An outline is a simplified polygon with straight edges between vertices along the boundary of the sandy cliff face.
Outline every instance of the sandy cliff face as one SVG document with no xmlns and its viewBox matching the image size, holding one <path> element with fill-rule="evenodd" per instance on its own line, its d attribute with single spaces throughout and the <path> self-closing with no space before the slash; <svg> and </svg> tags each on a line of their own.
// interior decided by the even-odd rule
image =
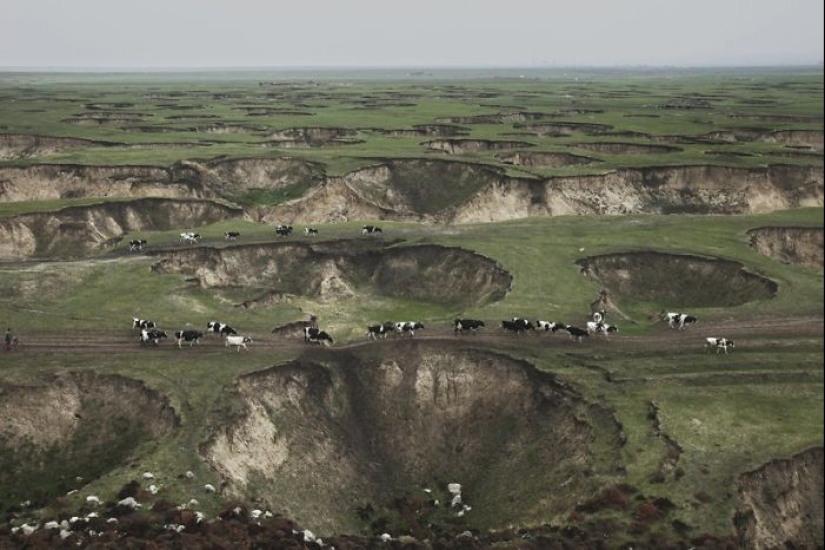
<svg viewBox="0 0 825 550">
<path fill-rule="evenodd" d="M 763 227 L 751 229 L 747 233 L 750 238 L 750 246 L 756 249 L 759 253 L 784 263 L 808 265 L 822 268 L 825 257 L 825 233 L 821 227 Z"/>
<path fill-rule="evenodd" d="M 243 412 L 231 424 L 218 428 L 202 450 L 207 461 L 226 479 L 228 493 L 240 496 L 252 490 L 270 505 L 322 533 L 345 532 L 356 527 L 356 508 L 371 503 L 380 505 L 403 493 L 422 494 L 424 488 L 443 491 L 447 483 L 462 483 L 462 494 L 479 524 L 491 527 L 564 513 L 592 488 L 589 475 L 602 464 L 614 473 L 618 455 L 593 457 L 591 446 L 596 439 L 605 438 L 617 445 L 619 427 L 603 410 L 593 408 L 574 393 L 524 363 L 491 354 L 445 348 L 432 344 L 404 343 L 385 358 L 326 352 L 323 357 L 308 358 L 243 377 L 236 385 L 237 397 L 243 404 Z M 554 490 L 565 483 L 565 492 Z M 516 497 L 520 506 L 509 504 Z"/>
</svg>

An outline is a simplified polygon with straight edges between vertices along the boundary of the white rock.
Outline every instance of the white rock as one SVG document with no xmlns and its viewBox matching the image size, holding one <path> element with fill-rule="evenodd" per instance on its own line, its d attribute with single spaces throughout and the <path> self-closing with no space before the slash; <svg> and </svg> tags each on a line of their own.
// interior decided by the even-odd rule
<svg viewBox="0 0 825 550">
<path fill-rule="evenodd" d="M 94 495 L 88 495 L 86 498 L 86 503 L 89 504 L 93 505 L 98 506 L 101 504 L 100 498 Z"/>
<path fill-rule="evenodd" d="M 148 480 L 154 479 L 154 474 L 150 472 L 144 472 L 142 475 L 143 479 Z"/>
<path fill-rule="evenodd" d="M 387 533 L 383 533 L 379 537 L 382 542 L 388 542 L 392 540 L 392 536 L 391 535 Z"/>
<path fill-rule="evenodd" d="M 450 483 L 447 488 L 449 493 L 454 495 L 455 494 L 459 494 L 461 491 L 461 485 L 457 483 Z"/>
<path fill-rule="evenodd" d="M 118 505 L 127 507 L 133 509 L 135 509 L 141 506 L 133 497 L 126 497 L 118 502 Z"/>
<path fill-rule="evenodd" d="M 212 493 L 216 492 L 216 490 L 214 486 L 210 484 L 206 484 L 205 486 L 204 484 L 204 490 L 208 492 L 212 492 Z"/>
<path fill-rule="evenodd" d="M 187 479 L 192 479 L 196 476 L 195 475 L 192 471 L 188 471 L 184 474 Z"/>
</svg>

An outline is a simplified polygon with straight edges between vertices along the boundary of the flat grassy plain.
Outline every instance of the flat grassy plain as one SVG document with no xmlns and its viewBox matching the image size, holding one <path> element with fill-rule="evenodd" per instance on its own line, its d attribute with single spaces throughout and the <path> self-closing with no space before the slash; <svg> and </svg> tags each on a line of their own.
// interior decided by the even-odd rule
<svg viewBox="0 0 825 550">
<path fill-rule="evenodd" d="M 143 471 L 166 472 L 163 497 L 177 503 L 193 497 L 191 484 L 168 473 L 192 470 L 200 483 L 221 481 L 201 458 L 200 449 L 213 427 L 233 418 L 241 404 L 232 401 L 231 389 L 237 378 L 302 356 L 306 351 L 301 341 L 273 336 L 271 329 L 315 314 L 341 347 L 366 345 L 366 326 L 388 320 L 416 319 L 425 323 L 424 337 L 455 340 L 449 323 L 456 317 L 485 319 L 492 337 L 473 345 L 525 360 L 557 376 L 586 399 L 612 410 L 627 439 L 621 450 L 625 473 L 592 472 L 606 487 L 627 482 L 646 496 L 667 498 L 676 508 L 667 519 L 682 521 L 698 533 L 730 534 L 737 501 L 736 477 L 772 460 L 824 445 L 823 267 L 783 264 L 751 249 L 747 231 L 757 227 L 823 227 L 823 208 L 806 208 L 751 215 L 567 216 L 448 226 L 380 220 L 386 239 L 399 239 L 398 247 L 432 244 L 467 249 L 492 259 L 512 275 L 514 283 L 504 299 L 464 309 L 452 303 L 404 300 L 356 285 L 356 294 L 332 300 L 298 294 L 251 309 L 238 306 L 273 288 L 264 286 L 206 289 L 180 275 L 151 272 L 160 255 L 178 246 L 179 230 L 141 232 L 159 251 L 128 255 L 126 241 L 79 261 L 22 260 L 0 263 L 0 323 L 13 327 L 22 340 L 18 351 L 0 356 L 0 384 L 29 385 L 77 371 L 134 378 L 168 397 L 182 424 L 169 437 L 146 440 L 126 450 L 116 465 L 90 462 L 62 472 L 66 479 L 25 478 L 46 518 L 57 511 L 56 501 L 74 475 L 86 477 L 80 494 L 61 498 L 60 506 L 80 506 L 86 493 L 109 498 Z M 595 159 L 588 165 L 551 168 L 508 165 L 492 149 L 456 154 L 455 159 L 491 165 L 532 177 L 602 172 L 629 166 L 717 164 L 752 167 L 780 163 L 822 166 L 823 77 L 821 68 L 788 71 L 573 73 L 482 78 L 470 73 L 432 76 L 352 74 L 307 78 L 306 74 L 150 75 L 0 74 L 0 134 L 81 138 L 108 144 L 72 147 L 43 155 L 6 157 L 0 168 L 47 164 L 166 166 L 187 159 L 299 156 L 320 163 L 328 175 L 340 175 L 381 158 L 444 158 L 422 144 L 437 137 L 387 134 L 426 125 L 461 127 L 459 139 L 528 141 L 532 151 L 586 154 Z M 583 275 L 576 262 L 594 255 L 648 251 L 731 260 L 779 285 L 776 297 L 723 308 L 693 306 L 696 296 L 647 302 L 612 296 L 624 317 L 611 317 L 621 333 L 579 345 L 561 335 L 503 338 L 494 327 L 513 316 L 583 324 L 602 284 Z M 155 319 L 166 329 L 201 328 L 216 318 L 254 337 L 249 354 L 227 349 L 215 338 L 196 348 L 178 350 L 173 341 L 163 341 L 157 350 L 140 347 L 131 317 Z M 199 228 L 205 247 L 225 248 L 224 230 L 241 231 L 243 245 L 273 243 L 271 226 L 233 219 Z M 272 146 L 268 134 L 296 128 L 333 128 L 354 131 L 354 142 Z M 129 200 L 129 196 L 57 201 L 0 202 L 0 218 L 95 201 Z M 680 150 L 664 154 L 590 153 L 575 145 L 618 141 L 635 145 L 675 144 Z M 737 348 L 726 356 L 703 350 L 704 326 L 737 331 Z M 375 219 L 318 225 L 321 242 L 358 238 L 361 225 Z M 73 334 L 103 337 L 104 351 L 51 348 L 47 341 Z M 700 325 L 677 334 L 660 321 L 661 312 L 685 310 L 700 317 Z M 777 143 L 776 132 L 819 132 L 820 149 Z M 817 324 L 798 335 L 781 329 L 771 335 L 763 326 L 801 318 Z M 672 453 L 667 437 L 680 445 L 677 470 L 662 473 L 662 461 Z M 0 494 L 0 510 L 8 510 L 23 496 L 19 485 Z M 219 496 L 198 494 L 203 509 L 212 515 L 224 505 Z M 491 520 L 481 512 L 468 525 L 483 528 Z M 292 198 L 266 195 L 251 202 L 274 203 Z M 568 129 L 529 129 L 530 125 L 562 124 Z M 666 336 L 673 345 L 645 345 Z M 545 518 L 563 524 L 568 517 Z"/>
</svg>

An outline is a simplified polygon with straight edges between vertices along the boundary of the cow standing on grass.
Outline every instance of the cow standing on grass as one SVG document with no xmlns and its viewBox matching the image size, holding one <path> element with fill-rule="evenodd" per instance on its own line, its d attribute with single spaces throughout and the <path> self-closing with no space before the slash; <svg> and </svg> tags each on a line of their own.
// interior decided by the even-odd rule
<svg viewBox="0 0 825 550">
<path fill-rule="evenodd" d="M 728 352 L 728 348 L 734 348 L 735 346 L 733 341 L 725 338 L 707 337 L 705 340 L 705 350 L 706 352 L 715 347 L 717 355 L 722 349 L 726 355 Z"/>
</svg>

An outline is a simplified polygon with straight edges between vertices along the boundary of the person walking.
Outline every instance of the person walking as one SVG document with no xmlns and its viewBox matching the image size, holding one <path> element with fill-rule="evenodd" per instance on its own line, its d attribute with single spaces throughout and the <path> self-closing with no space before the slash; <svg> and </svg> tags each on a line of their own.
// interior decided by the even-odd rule
<svg viewBox="0 0 825 550">
<path fill-rule="evenodd" d="M 11 351 L 13 346 L 14 338 L 13 333 L 11 328 L 7 328 L 7 330 L 5 334 L 5 350 L 7 351 Z"/>
</svg>

